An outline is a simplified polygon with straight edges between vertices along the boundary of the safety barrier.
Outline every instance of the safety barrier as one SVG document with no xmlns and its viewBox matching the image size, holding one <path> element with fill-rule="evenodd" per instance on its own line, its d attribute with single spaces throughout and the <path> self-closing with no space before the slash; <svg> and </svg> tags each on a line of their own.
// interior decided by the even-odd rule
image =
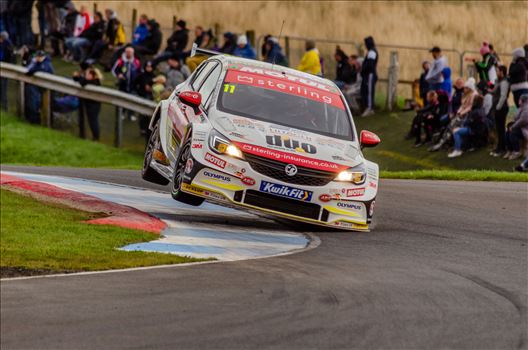
<svg viewBox="0 0 528 350">
<path fill-rule="evenodd" d="M 116 110 L 114 143 L 117 148 L 122 144 L 122 120 L 123 110 L 128 110 L 141 115 L 151 115 L 154 111 L 157 105 L 155 102 L 113 89 L 100 86 L 88 85 L 84 87 L 71 79 L 43 72 L 38 72 L 31 76 L 27 75 L 27 68 L 8 63 L 1 62 L 0 67 L 1 77 L 19 82 L 18 97 L 18 110 L 20 115 L 23 114 L 25 102 L 24 97 L 25 84 L 29 84 L 43 88 L 42 124 L 51 127 L 52 123 L 51 112 L 51 96 L 50 91 L 61 93 L 112 105 L 116 107 Z"/>
</svg>

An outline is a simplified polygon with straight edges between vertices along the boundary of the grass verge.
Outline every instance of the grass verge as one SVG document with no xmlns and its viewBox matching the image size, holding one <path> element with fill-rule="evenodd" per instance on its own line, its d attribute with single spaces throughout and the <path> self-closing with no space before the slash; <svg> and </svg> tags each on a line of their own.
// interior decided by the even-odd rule
<svg viewBox="0 0 528 350">
<path fill-rule="evenodd" d="M 142 153 L 126 151 L 96 142 L 81 139 L 75 136 L 62 132 L 27 123 L 4 111 L 0 115 L 0 123 L 1 145 L 0 154 L 2 164 L 8 164 L 48 166 L 91 167 L 100 167 L 130 169 L 140 169 L 142 162 Z"/>
<path fill-rule="evenodd" d="M 198 259 L 168 254 L 140 252 L 126 252 L 115 249 L 129 244 L 149 241 L 159 238 L 156 234 L 113 226 L 87 224 L 82 221 L 93 219 L 96 215 L 53 204 L 39 202 L 31 198 L 2 189 L 0 193 L 1 222 L 0 235 L 0 269 L 2 277 L 16 268 L 29 274 L 33 271 L 54 272 L 68 272 L 101 270 L 202 261 Z"/>
<path fill-rule="evenodd" d="M 394 179 L 418 179 L 441 180 L 451 180 L 474 181 L 491 181 L 514 182 L 528 182 L 528 173 L 521 173 L 487 170 L 413 170 L 409 171 L 381 171 L 381 178 Z"/>
</svg>

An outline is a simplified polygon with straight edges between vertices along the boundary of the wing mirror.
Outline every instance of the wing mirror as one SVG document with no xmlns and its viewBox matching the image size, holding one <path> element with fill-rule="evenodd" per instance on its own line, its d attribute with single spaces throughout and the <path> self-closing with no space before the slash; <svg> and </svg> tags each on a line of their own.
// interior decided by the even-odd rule
<svg viewBox="0 0 528 350">
<path fill-rule="evenodd" d="M 178 97 L 181 102 L 185 104 L 194 108 L 199 107 L 201 103 L 202 97 L 201 99 L 201 95 L 199 92 L 189 91 L 185 91 L 180 93 Z"/>
<path fill-rule="evenodd" d="M 360 142 L 361 148 L 368 147 L 374 147 L 380 143 L 381 141 L 379 137 L 374 133 L 366 130 L 362 130 L 361 133 L 360 138 Z"/>
</svg>

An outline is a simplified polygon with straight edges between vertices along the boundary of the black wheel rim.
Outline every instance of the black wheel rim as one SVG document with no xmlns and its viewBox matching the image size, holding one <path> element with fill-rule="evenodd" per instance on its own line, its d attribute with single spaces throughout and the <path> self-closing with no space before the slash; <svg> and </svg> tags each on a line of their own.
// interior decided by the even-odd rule
<svg viewBox="0 0 528 350">
<path fill-rule="evenodd" d="M 183 178 L 185 173 L 185 169 L 187 161 L 189 158 L 190 149 L 189 145 L 185 145 L 179 158 L 176 166 L 173 178 L 173 191 L 174 193 L 178 193 L 180 191 L 181 185 L 183 182 Z"/>
<path fill-rule="evenodd" d="M 143 167 L 143 171 L 145 172 L 150 166 L 150 164 L 152 160 L 153 155 L 153 151 L 159 147 L 158 134 L 158 129 L 157 124 L 156 126 L 152 132 L 152 133 L 146 148 Z"/>
</svg>

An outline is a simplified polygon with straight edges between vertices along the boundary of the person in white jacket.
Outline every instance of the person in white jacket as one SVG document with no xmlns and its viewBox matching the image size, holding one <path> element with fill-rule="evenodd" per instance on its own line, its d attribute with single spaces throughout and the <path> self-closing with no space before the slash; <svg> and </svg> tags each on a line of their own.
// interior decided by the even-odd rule
<svg viewBox="0 0 528 350">
<path fill-rule="evenodd" d="M 429 84 L 431 90 L 437 90 L 442 89 L 442 83 L 444 82 L 444 78 L 442 73 L 445 68 L 448 67 L 448 61 L 446 57 L 442 55 L 441 49 L 437 45 L 430 50 L 434 59 L 430 68 L 425 78 L 425 79 Z"/>
</svg>

